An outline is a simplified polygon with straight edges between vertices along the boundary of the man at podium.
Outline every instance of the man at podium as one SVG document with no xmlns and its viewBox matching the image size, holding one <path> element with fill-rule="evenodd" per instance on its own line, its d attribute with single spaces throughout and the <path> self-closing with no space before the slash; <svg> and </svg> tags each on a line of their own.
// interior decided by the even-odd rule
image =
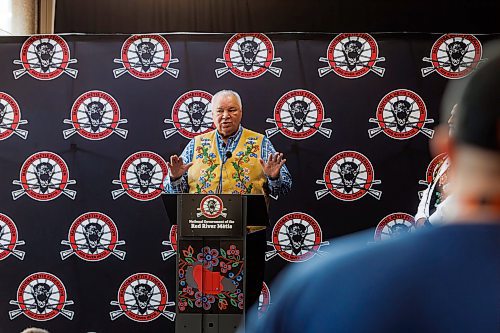
<svg viewBox="0 0 500 333">
<path fill-rule="evenodd" d="M 214 122 L 216 129 L 208 133 L 199 135 L 190 141 L 182 152 L 181 156 L 173 155 L 167 163 L 169 170 L 169 174 L 164 181 L 165 192 L 174 194 L 181 193 L 216 194 L 264 194 L 267 202 L 268 196 L 277 197 L 290 191 L 292 180 L 290 174 L 285 165 L 286 160 L 281 153 L 277 152 L 267 137 L 263 135 L 241 127 L 241 121 L 243 113 L 241 99 L 237 92 L 229 90 L 223 90 L 216 93 L 212 99 L 212 109 Z M 266 247 L 266 233 L 263 230 L 247 234 L 246 277 L 247 281 L 246 304 L 247 309 L 258 300 L 264 277 L 264 258 Z"/>
<path fill-rule="evenodd" d="M 172 155 L 167 163 L 169 170 L 169 175 L 165 178 L 164 185 L 166 193 L 191 193 L 262 194 L 269 195 L 273 197 L 289 192 L 292 184 L 291 176 L 285 165 L 286 160 L 281 153 L 277 152 L 268 138 L 263 135 L 241 127 L 243 111 L 240 96 L 236 92 L 229 90 L 223 90 L 216 93 L 212 99 L 212 109 L 214 122 L 216 129 L 208 133 L 197 136 L 188 143 L 180 156 Z"/>
</svg>

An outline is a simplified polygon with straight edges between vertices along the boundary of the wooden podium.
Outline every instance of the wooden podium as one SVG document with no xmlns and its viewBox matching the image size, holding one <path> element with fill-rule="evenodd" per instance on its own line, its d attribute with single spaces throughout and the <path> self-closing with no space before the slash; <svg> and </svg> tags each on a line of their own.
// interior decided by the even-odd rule
<svg viewBox="0 0 500 333">
<path fill-rule="evenodd" d="M 247 272 L 246 260 L 251 260 L 251 267 L 260 267 L 258 261 L 262 261 L 261 266 L 263 272 L 264 260 L 264 250 L 260 251 L 254 249 L 265 249 L 265 229 L 269 222 L 264 195 L 200 194 L 178 194 L 176 195 L 163 195 L 162 198 L 171 222 L 178 224 L 177 246 L 176 333 L 234 333 L 240 325 L 244 325 L 246 306 L 249 298 L 247 292 L 258 296 L 262 286 L 262 280 Z M 261 234 L 256 238 L 252 235 Z M 257 297 L 253 296 L 252 301 Z"/>
</svg>

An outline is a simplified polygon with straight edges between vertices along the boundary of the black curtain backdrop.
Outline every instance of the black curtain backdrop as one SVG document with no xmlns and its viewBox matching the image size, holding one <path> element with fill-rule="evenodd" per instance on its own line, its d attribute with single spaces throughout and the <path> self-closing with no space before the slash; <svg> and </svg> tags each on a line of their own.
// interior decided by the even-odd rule
<svg viewBox="0 0 500 333">
<path fill-rule="evenodd" d="M 362 31 L 395 32 L 453 32 L 486 33 L 499 32 L 498 20 L 499 0 L 470 1 L 466 0 L 442 1 L 361 0 L 357 1 L 321 0 L 208 0 L 204 1 L 193 0 L 58 0 L 56 6 L 55 33 L 134 33 L 157 32 L 255 32 L 357 32 Z"/>
<path fill-rule="evenodd" d="M 189 139 L 172 130 L 174 114 L 187 119 L 186 110 L 175 109 L 176 101 L 196 89 L 212 93 L 228 87 L 241 93 L 244 109 L 243 126 L 262 133 L 267 132 L 277 150 L 284 153 L 293 179 L 292 192 L 271 203 L 265 281 L 270 284 L 272 306 L 272 281 L 287 264 L 298 265 L 324 251 L 335 251 L 335 242 L 323 243 L 336 237 L 377 226 L 386 216 L 401 212 L 414 215 L 418 202 L 418 191 L 425 189 L 426 170 L 431 161 L 428 146 L 430 131 L 438 124 L 442 93 L 451 78 L 460 79 L 489 57 L 485 45 L 500 35 L 383 34 L 359 35 L 281 33 L 260 35 L 206 34 L 166 34 L 150 36 L 111 35 L 73 35 L 0 38 L 0 102 L 6 111 L 0 125 L 0 333 L 17 332 L 28 326 L 41 326 L 53 332 L 173 332 L 174 324 L 164 314 L 151 321 L 138 323 L 127 317 L 138 311 L 132 307 L 125 315 L 117 305 L 120 285 L 139 272 L 153 274 L 167 286 L 169 302 L 175 300 L 175 256 L 166 259 L 161 253 L 171 250 L 170 223 L 159 196 L 143 202 L 134 197 L 140 190 L 121 191 L 122 187 L 138 182 L 133 168 L 121 173 L 122 166 L 140 161 L 156 164 L 153 153 L 164 159 L 181 152 Z M 299 89 L 309 91 L 296 98 L 308 103 L 315 120 L 307 119 L 314 132 L 310 137 L 284 136 L 285 130 L 293 132 L 297 121 L 273 133 L 276 106 L 283 96 L 290 105 L 295 98 L 289 94 Z M 30 288 L 46 281 L 43 271 L 52 274 L 63 282 L 68 298 L 51 302 L 74 301 L 57 310 L 49 308 L 47 321 L 37 322 L 27 317 L 36 313 Z M 111 217 L 118 231 L 118 237 L 112 238 L 104 219 L 91 219 L 107 230 L 100 260 L 88 251 L 82 227 L 71 236 L 71 226 L 78 222 L 77 217 L 90 212 L 98 212 Z M 226 44 L 235 51 L 244 40 L 260 42 L 258 57 L 273 58 L 266 62 L 256 59 L 250 72 L 245 72 L 236 51 L 222 61 Z M 102 126 L 119 127 L 96 141 L 88 138 L 92 133 L 87 115 L 92 101 L 108 104 Z M 279 221 L 298 213 L 294 221 L 310 228 L 298 254 L 287 248 L 286 224 Z M 389 103 L 413 102 L 411 118 L 400 132 L 391 137 L 380 129 L 388 127 L 397 132 Z M 359 40 L 366 43 L 353 71 L 348 69 L 340 45 Z M 360 172 L 353 189 L 342 183 L 339 176 L 340 164 L 354 161 Z M 467 51 L 455 71 L 449 63 L 446 48 L 454 40 L 465 44 Z M 138 61 L 139 43 L 154 43 L 156 69 Z M 332 182 L 338 190 L 329 192 L 325 188 L 324 169 L 330 159 L 345 151 L 355 151 L 332 165 Z M 63 191 L 42 188 L 42 182 L 35 177 L 44 168 L 55 168 L 51 186 L 67 185 Z M 412 227 L 408 221 L 395 217 L 382 229 L 389 236 L 394 225 L 399 230 Z M 308 92 L 315 94 L 324 108 L 321 125 L 311 125 L 318 119 L 319 109 Z M 48 151 L 64 160 L 69 171 L 69 179 L 64 178 L 62 162 L 42 156 Z M 335 42 L 335 71 L 326 60 L 328 46 Z M 333 196 L 338 192 L 364 194 L 360 199 L 350 201 Z M 280 119 L 290 118 L 290 110 L 284 105 L 277 108 Z M 120 115 L 115 114 L 109 96 L 115 99 L 120 108 Z M 43 59 L 50 57 L 51 47 L 56 49 L 44 71 Z M 144 150 L 146 159 L 129 159 Z M 170 59 L 163 58 L 168 43 L 171 53 Z M 368 178 L 370 162 L 374 171 L 374 179 Z M 414 135 L 405 139 L 397 136 L 412 131 Z M 384 110 L 382 119 L 377 120 L 377 110 Z M 434 58 L 445 60 L 429 61 L 434 45 Z M 193 127 L 185 120 L 182 130 Z M 135 304 L 129 293 L 128 305 Z M 246 77 L 236 76 L 238 68 Z M 74 129 L 79 123 L 82 127 L 77 133 Z M 49 193 L 59 195 L 48 200 Z M 92 91 L 102 91 L 92 98 Z M 21 118 L 16 118 L 18 104 Z M 295 133 L 305 133 L 306 126 Z M 73 105 L 78 112 L 72 117 Z M 164 310 L 175 311 L 172 305 Z M 21 284 L 26 278 L 31 284 Z"/>
</svg>

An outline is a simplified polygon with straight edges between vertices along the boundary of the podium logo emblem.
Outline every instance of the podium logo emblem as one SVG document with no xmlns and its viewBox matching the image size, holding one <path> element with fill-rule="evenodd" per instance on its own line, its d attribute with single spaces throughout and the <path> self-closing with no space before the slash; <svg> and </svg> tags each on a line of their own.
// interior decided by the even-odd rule
<svg viewBox="0 0 500 333">
<path fill-rule="evenodd" d="M 60 252 L 61 258 L 63 261 L 73 254 L 75 254 L 80 258 L 87 261 L 99 261 L 105 259 L 111 254 L 124 261 L 126 253 L 116 249 L 117 246 L 125 244 L 125 241 L 119 241 L 117 227 L 111 218 L 104 214 L 99 212 L 89 212 L 81 215 L 72 223 L 68 235 L 68 240 L 62 240 L 60 244 L 67 245 L 71 248 Z"/>
<path fill-rule="evenodd" d="M 198 135 L 206 133 L 214 129 L 213 116 L 211 106 L 212 95 L 210 93 L 200 90 L 193 90 L 185 93 L 179 97 L 173 105 L 171 119 L 165 119 L 164 122 L 168 124 L 172 124 L 174 127 L 163 131 L 166 140 L 177 132 L 186 138 L 191 139 Z"/>
<path fill-rule="evenodd" d="M 330 43 L 327 49 L 327 57 L 322 57 L 318 60 L 329 65 L 318 69 L 319 76 L 322 77 L 333 71 L 335 73 L 343 78 L 352 79 L 362 77 L 371 71 L 382 78 L 386 69 L 374 65 L 378 62 L 385 61 L 385 57 L 378 57 L 378 46 L 376 41 L 371 35 L 364 33 L 343 33 L 334 38 Z"/>
<path fill-rule="evenodd" d="M 298 262 L 307 261 L 315 255 L 324 253 L 320 249 L 322 246 L 329 245 L 328 241 L 323 242 L 321 229 L 317 221 L 311 216 L 307 214 L 299 212 L 294 212 L 285 215 L 277 221 L 273 229 L 272 238 L 272 242 L 268 242 L 268 245 L 274 247 L 274 250 L 266 252 L 265 260 L 268 261 L 277 255 L 286 260 L 292 262 Z"/>
<path fill-rule="evenodd" d="M 16 246 L 25 244 L 25 242 L 18 239 L 18 233 L 17 228 L 12 219 L 6 215 L 0 213 L 0 261 L 5 259 L 11 254 L 20 260 L 24 260 L 25 252 L 16 249 Z"/>
<path fill-rule="evenodd" d="M 202 215 L 206 217 L 211 219 L 216 218 L 220 216 L 227 217 L 227 208 L 224 208 L 222 199 L 217 196 L 213 195 L 207 195 L 201 200 L 199 209 L 197 207 L 198 212 L 196 213 L 197 217 L 201 217 Z"/>
<path fill-rule="evenodd" d="M 126 40 L 122 46 L 120 59 L 114 59 L 114 63 L 123 64 L 123 68 L 113 69 L 114 78 L 118 78 L 124 74 L 127 73 L 136 78 L 144 80 L 154 79 L 166 72 L 174 78 L 178 78 L 179 70 L 170 67 L 171 64 L 180 62 L 177 58 L 172 58 L 172 54 L 170 46 L 166 39 L 159 35 L 133 35 Z"/>
<path fill-rule="evenodd" d="M 415 231 L 415 222 L 413 216 L 405 213 L 398 212 L 398 213 L 389 214 L 380 221 L 377 226 L 374 235 L 374 240 L 377 241 L 398 237 L 405 234 Z"/>
<path fill-rule="evenodd" d="M 223 54 L 223 58 L 217 58 L 215 62 L 224 64 L 226 67 L 215 69 L 217 79 L 230 72 L 238 78 L 247 79 L 253 79 L 258 77 L 269 71 L 269 72 L 277 77 L 280 77 L 282 70 L 281 68 L 273 67 L 273 63 L 281 61 L 281 58 L 275 58 L 275 53 L 273 44 L 267 36 L 261 33 L 240 33 L 232 36 L 227 42 L 224 48 Z"/>
<path fill-rule="evenodd" d="M 28 38 L 22 45 L 20 55 L 20 60 L 14 60 L 13 63 L 23 68 L 13 71 L 14 78 L 18 79 L 27 73 L 34 78 L 40 80 L 52 80 L 64 73 L 75 79 L 79 70 L 69 68 L 68 65 L 78 61 L 70 58 L 70 50 L 65 40 L 59 36 L 55 35 L 37 35 Z"/>
<path fill-rule="evenodd" d="M 109 313 L 112 321 L 125 314 L 129 319 L 139 322 L 148 322 L 157 318 L 161 315 L 174 322 L 176 314 L 173 312 L 165 310 L 167 307 L 174 306 L 176 302 L 168 302 L 168 292 L 163 282 L 157 277 L 148 273 L 136 273 L 124 280 L 119 289 L 118 294 L 118 301 L 111 301 L 110 305 L 119 306 L 120 309 Z"/>
<path fill-rule="evenodd" d="M 316 184 L 324 185 L 325 189 L 318 190 L 315 192 L 317 200 L 319 200 L 328 194 L 340 200 L 347 201 L 358 200 L 368 193 L 379 201 L 381 196 L 382 192 L 378 190 L 372 189 L 372 185 L 380 184 L 381 180 L 375 180 L 374 171 L 372 164 L 363 154 L 355 151 L 343 151 L 331 157 L 325 166 L 322 180 L 317 180 Z"/>
<path fill-rule="evenodd" d="M 9 301 L 11 305 L 16 305 L 20 308 L 9 312 L 9 316 L 11 320 L 23 314 L 30 319 L 38 321 L 45 321 L 50 320 L 56 317 L 60 314 L 72 321 L 74 315 L 73 311 L 67 310 L 63 307 L 74 304 L 72 300 L 67 300 L 66 290 L 61 280 L 54 275 L 44 272 L 39 272 L 30 275 L 23 280 L 18 289 L 17 294 L 17 299 Z"/>
<path fill-rule="evenodd" d="M 273 119 L 269 118 L 265 121 L 276 125 L 277 127 L 266 130 L 266 136 L 271 137 L 278 132 L 291 139 L 299 140 L 309 138 L 318 132 L 329 139 L 331 135 L 331 129 L 323 128 L 322 124 L 331 122 L 331 118 L 324 118 L 324 108 L 320 99 L 313 93 L 309 91 L 301 89 L 297 89 L 288 92 L 279 99 L 275 106 Z"/>
<path fill-rule="evenodd" d="M 14 134 L 22 138 L 22 139 L 26 139 L 29 131 L 18 128 L 20 124 L 21 125 L 27 124 L 29 122 L 26 120 L 21 120 L 21 113 L 19 105 L 13 97 L 6 93 L 0 91 L 0 141 L 8 138 Z"/>
<path fill-rule="evenodd" d="M 426 124 L 433 123 L 434 119 L 428 119 L 426 106 L 421 97 L 412 91 L 404 89 L 398 89 L 386 94 L 379 103 L 376 112 L 376 118 L 370 118 L 369 122 L 377 124 L 379 126 L 368 130 L 369 137 L 372 138 L 382 132 L 393 139 L 401 140 L 408 139 L 415 136 L 420 132 L 429 138 L 433 137 L 434 131 L 424 127 Z"/>
<path fill-rule="evenodd" d="M 127 137 L 128 131 L 124 129 L 118 128 L 118 125 L 128 123 L 127 119 L 120 119 L 120 108 L 116 100 L 110 95 L 102 91 L 94 90 L 80 95 L 75 101 L 71 110 L 71 119 L 64 119 L 62 123 L 72 125 L 72 128 L 63 131 L 64 140 L 77 133 L 84 138 L 91 140 L 101 140 L 106 138 L 114 133 L 124 139 Z"/>
<path fill-rule="evenodd" d="M 467 76 L 473 72 L 480 63 L 487 59 L 482 59 L 482 46 L 480 42 L 475 36 L 466 34 L 445 34 L 436 41 L 431 48 L 430 57 L 425 57 L 421 60 L 431 63 L 431 67 L 426 67 L 421 69 L 422 76 L 425 77 L 435 72 L 444 77 L 450 79 L 460 79 Z"/>
<path fill-rule="evenodd" d="M 67 186 L 76 184 L 76 180 L 69 180 L 69 170 L 64 160 L 58 155 L 54 153 L 46 151 L 42 151 L 31 155 L 23 164 L 20 171 L 20 180 L 13 180 L 13 184 L 21 186 L 21 189 L 12 192 L 13 199 L 16 200 L 25 194 L 31 198 L 40 201 L 49 201 L 58 197 L 63 194 L 74 200 L 76 196 L 76 191 L 67 189 Z"/>
</svg>

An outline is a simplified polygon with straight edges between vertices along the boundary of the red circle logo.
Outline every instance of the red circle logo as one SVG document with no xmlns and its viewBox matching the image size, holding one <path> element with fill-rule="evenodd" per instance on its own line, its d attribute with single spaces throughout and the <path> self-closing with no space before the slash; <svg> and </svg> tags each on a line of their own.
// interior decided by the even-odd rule
<svg viewBox="0 0 500 333">
<path fill-rule="evenodd" d="M 74 184 L 75 181 L 69 181 L 69 170 L 64 160 L 58 155 L 54 153 L 46 151 L 42 151 L 31 155 L 23 164 L 20 171 L 20 184 L 25 194 L 34 199 L 40 201 L 49 201 L 58 197 L 63 193 L 74 198 L 74 194 L 66 194 L 67 190 L 66 188 L 68 184 Z"/>
<path fill-rule="evenodd" d="M 378 123 L 382 131 L 388 136 L 394 139 L 401 140 L 408 139 L 418 134 L 423 129 L 427 119 L 427 111 L 426 106 L 421 97 L 414 92 L 406 89 L 398 89 L 386 94 L 379 103 L 377 108 L 376 117 Z"/>
<path fill-rule="evenodd" d="M 415 222 L 413 216 L 405 213 L 398 212 L 398 213 L 389 214 L 380 221 L 377 226 L 375 231 L 374 238 L 375 241 L 379 241 L 391 238 L 395 238 L 400 236 L 411 232 L 415 230 Z"/>
<path fill-rule="evenodd" d="M 279 77 L 281 73 L 281 69 L 272 66 L 273 62 L 281 61 L 281 58 L 274 58 L 274 46 L 270 39 L 265 35 L 261 33 L 243 33 L 233 35 L 227 42 L 224 48 L 223 55 L 224 59 L 217 59 L 217 62 L 225 63 L 226 67 L 215 71 L 218 78 L 229 71 L 234 75 L 243 79 L 253 79 L 258 77 L 269 71 L 274 75 Z"/>
<path fill-rule="evenodd" d="M 50 320 L 61 314 L 71 320 L 73 316 L 73 312 L 68 310 L 64 310 L 65 305 L 73 304 L 73 301 L 67 301 L 66 291 L 62 282 L 54 275 L 44 272 L 38 272 L 30 275 L 23 280 L 20 285 L 17 292 L 17 304 L 24 315 L 33 320 L 40 321 L 45 321 Z"/>
<path fill-rule="evenodd" d="M 124 193 L 137 200 L 142 201 L 147 201 L 152 200 L 160 196 L 163 191 L 163 179 L 167 176 L 168 172 L 166 163 L 162 157 L 154 152 L 146 151 L 140 151 L 129 156 L 122 165 L 120 171 L 120 179 L 117 183 L 121 184 L 122 190 L 113 191 L 113 198 L 115 199 Z"/>
<path fill-rule="evenodd" d="M 377 61 L 382 61 L 383 59 L 378 59 L 378 46 L 375 40 L 371 35 L 364 33 L 343 33 L 334 38 L 330 43 L 327 49 L 327 60 L 331 70 L 341 77 L 351 79 L 362 77 L 372 70 Z M 379 68 L 376 72 L 378 75 L 383 76 L 384 70 Z M 327 71 L 325 71 L 323 75 L 320 69 L 320 76 L 325 75 Z"/>
<path fill-rule="evenodd" d="M 71 121 L 77 133 L 83 137 L 90 140 L 101 140 L 110 136 L 113 132 L 117 131 L 117 127 L 120 122 L 120 108 L 116 100 L 110 95 L 102 91 L 94 90 L 80 95 L 73 104 L 71 111 Z"/>
<path fill-rule="evenodd" d="M 177 99 L 172 108 L 172 120 L 166 120 L 165 123 L 172 123 L 175 128 L 164 131 L 165 137 L 167 138 L 174 134 L 176 131 L 184 137 L 190 139 L 202 134 L 209 132 L 215 128 L 213 121 L 212 107 L 211 105 L 212 95 L 206 91 L 198 90 L 193 90 L 185 93 Z"/>
<path fill-rule="evenodd" d="M 8 257 L 11 253 L 16 254 L 17 251 L 15 249 L 16 245 L 21 244 L 18 241 L 18 233 L 17 228 L 12 219 L 6 215 L 0 213 L 0 261 Z"/>
<path fill-rule="evenodd" d="M 263 285 L 258 301 L 258 314 L 259 318 L 265 313 L 267 312 L 271 303 L 271 296 L 270 291 L 266 283 L 264 282 L 263 281 Z"/>
<path fill-rule="evenodd" d="M 285 215 L 277 221 L 273 229 L 272 238 L 272 242 L 275 250 L 267 253 L 265 258 L 268 260 L 277 253 L 282 258 L 290 262 L 302 262 L 308 260 L 318 253 L 321 246 L 326 244 L 322 244 L 322 231 L 317 221 L 311 216 L 307 214 L 299 212 L 294 212 Z"/>
<path fill-rule="evenodd" d="M 21 115 L 20 107 L 14 98 L 8 94 L 0 91 L 0 140 L 5 140 L 18 131 L 18 127 L 20 123 Z"/>
<path fill-rule="evenodd" d="M 312 136 L 318 131 L 325 120 L 324 115 L 324 108 L 320 99 L 313 93 L 309 91 L 301 89 L 297 89 L 288 92 L 281 97 L 275 105 L 274 114 L 274 121 L 277 127 L 286 137 L 297 140 L 306 139 Z"/>
<path fill-rule="evenodd" d="M 134 35 L 128 38 L 124 43 L 121 50 L 121 61 L 126 71 L 136 78 L 146 80 L 157 78 L 165 72 L 170 70 L 169 65 L 174 62 L 171 56 L 171 49 L 169 44 L 166 39 L 159 35 Z"/>
<path fill-rule="evenodd" d="M 442 153 L 433 158 L 433 159 L 428 166 L 426 172 L 426 180 L 427 184 L 431 184 L 436 176 L 438 171 L 443 164 L 447 158 L 447 154 L 446 153 Z"/>
<path fill-rule="evenodd" d="M 64 72 L 69 71 L 68 64 L 77 61 L 70 61 L 70 51 L 67 43 L 60 36 L 54 35 L 38 35 L 29 37 L 23 44 L 20 53 L 21 62 L 24 71 L 34 78 L 40 80 L 51 80 L 57 78 Z M 76 77 L 76 72 L 74 76 Z"/>
<path fill-rule="evenodd" d="M 424 77 L 435 71 L 440 75 L 449 79 L 459 79 L 467 76 L 475 70 L 479 63 L 483 61 L 482 56 L 482 46 L 480 42 L 475 36 L 467 34 L 445 34 L 436 40 L 431 49 L 430 58 L 424 58 L 423 60 L 431 63 L 432 67 L 422 69 L 422 74 Z"/>
<path fill-rule="evenodd" d="M 118 241 L 118 231 L 116 225 L 110 217 L 100 212 L 88 212 L 79 216 L 72 224 L 69 230 L 68 237 L 71 250 L 80 258 L 87 261 L 99 261 L 106 258 L 115 251 Z"/>
<path fill-rule="evenodd" d="M 374 170 L 370 161 L 361 153 L 354 151 L 343 151 L 331 157 L 324 169 L 324 182 L 328 191 L 336 198 L 345 201 L 351 201 L 360 199 L 372 190 L 371 186 L 377 182 L 374 179 Z"/>
<path fill-rule="evenodd" d="M 163 282 L 157 276 L 147 273 L 137 273 L 128 277 L 121 285 L 118 292 L 118 304 L 120 308 L 120 312 L 124 314 L 129 318 L 138 322 L 149 322 L 159 317 L 164 312 L 167 305 L 168 295 L 167 290 Z"/>
</svg>

